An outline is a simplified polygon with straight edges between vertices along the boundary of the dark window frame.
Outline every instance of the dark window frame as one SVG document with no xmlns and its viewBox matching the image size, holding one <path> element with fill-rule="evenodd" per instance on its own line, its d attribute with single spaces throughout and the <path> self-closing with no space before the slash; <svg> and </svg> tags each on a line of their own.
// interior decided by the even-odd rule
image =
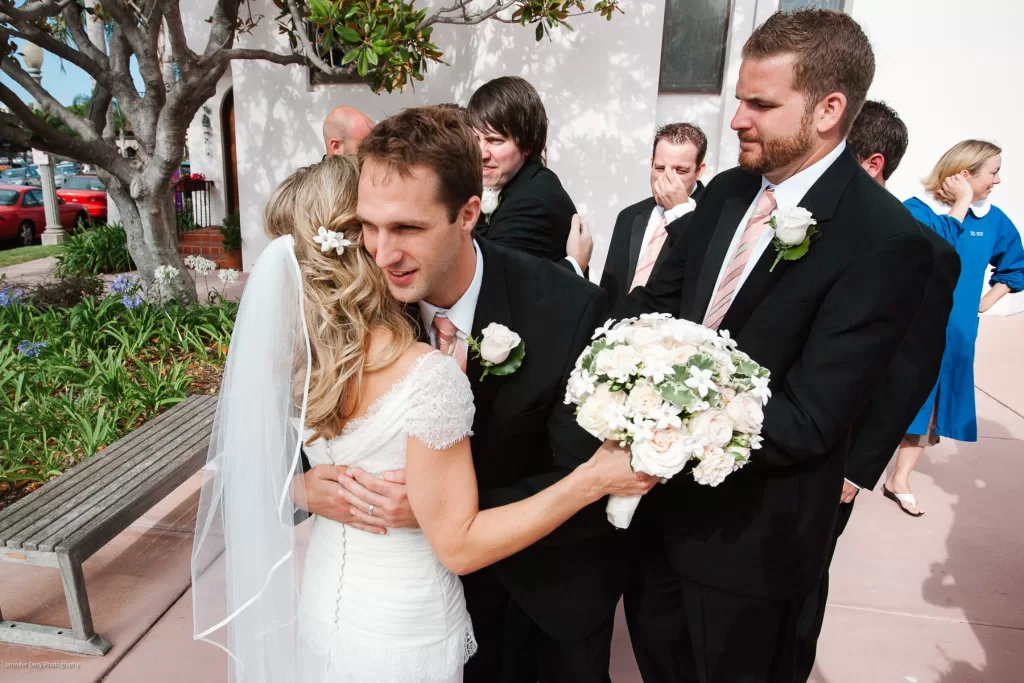
<svg viewBox="0 0 1024 683">
<path fill-rule="evenodd" d="M 662 28 L 662 49 L 659 62 L 659 75 L 658 94 L 699 94 L 708 95 L 721 94 L 724 83 L 724 75 L 728 52 L 734 6 L 734 0 L 720 0 L 726 4 L 724 25 L 721 39 L 721 57 L 716 76 L 713 83 L 709 81 L 702 84 L 686 84 L 680 85 L 666 84 L 664 79 L 665 57 L 665 44 L 669 38 L 668 23 L 670 12 L 670 5 L 673 1 L 688 5 L 693 0 L 666 0 Z"/>
</svg>

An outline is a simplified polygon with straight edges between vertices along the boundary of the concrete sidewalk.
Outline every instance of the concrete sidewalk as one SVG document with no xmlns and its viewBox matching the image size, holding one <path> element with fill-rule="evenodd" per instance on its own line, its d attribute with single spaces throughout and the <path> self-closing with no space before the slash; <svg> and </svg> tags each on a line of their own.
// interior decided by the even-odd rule
<svg viewBox="0 0 1024 683">
<path fill-rule="evenodd" d="M 863 492 L 833 562 L 832 589 L 813 683 L 1013 683 L 1024 678 L 1024 503 L 1024 364 L 1019 356 L 1024 327 L 1023 315 L 1009 318 L 985 317 L 981 323 L 977 368 L 980 439 L 976 444 L 945 442 L 927 452 L 912 483 L 928 514 L 915 520 L 875 493 Z M 226 683 L 226 654 L 209 645 L 193 642 L 189 562 L 199 480 L 194 477 L 84 564 L 96 629 L 114 645 L 104 658 L 90 658 L 16 646 L 0 646 L 4 681 L 136 683 L 143 680 L 158 683 Z M 57 571 L 2 563 L 0 567 L 0 607 L 5 618 L 59 625 L 68 621 Z M 621 613 L 613 647 L 612 679 L 617 683 L 640 683 Z M 45 663 L 75 668 L 26 668 Z"/>
</svg>

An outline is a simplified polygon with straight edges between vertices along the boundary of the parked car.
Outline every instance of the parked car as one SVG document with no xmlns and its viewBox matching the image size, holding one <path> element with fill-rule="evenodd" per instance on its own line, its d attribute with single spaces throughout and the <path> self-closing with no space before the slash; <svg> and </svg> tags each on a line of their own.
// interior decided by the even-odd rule
<svg viewBox="0 0 1024 683">
<path fill-rule="evenodd" d="M 32 185 L 37 187 L 41 185 L 41 178 L 37 170 L 31 167 L 8 168 L 0 174 L 0 183 L 7 185 Z"/>
<path fill-rule="evenodd" d="M 78 171 L 76 167 L 72 165 L 62 165 L 54 166 L 54 177 L 56 189 L 62 188 L 68 179 L 78 174 Z"/>
<path fill-rule="evenodd" d="M 95 175 L 76 175 L 66 180 L 61 190 L 57 192 L 57 196 L 71 202 L 77 203 L 85 207 L 90 218 L 95 221 L 107 221 L 107 194 L 103 182 Z"/>
<path fill-rule="evenodd" d="M 32 244 L 45 232 L 46 222 L 42 190 L 34 187 L 7 185 L 0 185 L 0 240 L 17 239 L 20 244 L 27 246 Z M 58 208 L 61 226 L 67 231 L 71 231 L 78 225 L 85 225 L 88 220 L 87 207 L 58 197 Z"/>
</svg>

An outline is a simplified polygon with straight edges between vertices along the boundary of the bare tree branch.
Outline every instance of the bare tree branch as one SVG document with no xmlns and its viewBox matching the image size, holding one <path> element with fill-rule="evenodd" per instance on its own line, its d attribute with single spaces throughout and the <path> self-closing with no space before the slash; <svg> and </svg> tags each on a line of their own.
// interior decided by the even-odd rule
<svg viewBox="0 0 1024 683">
<path fill-rule="evenodd" d="M 193 70 L 197 57 L 193 51 L 189 48 L 178 3 L 176 1 L 168 3 L 166 18 L 173 56 L 182 74 Z"/>
<path fill-rule="evenodd" d="M 24 22 L 32 22 L 38 19 L 58 15 L 69 5 L 73 4 L 78 0 L 61 0 L 57 3 L 50 0 L 38 0 L 34 2 L 30 1 L 19 7 L 15 7 L 11 2 L 0 2 L 0 21 L 9 23 Z"/>
<path fill-rule="evenodd" d="M 424 21 L 420 28 L 425 28 L 434 24 L 473 25 L 478 24 L 513 6 L 517 0 L 498 0 L 489 8 L 473 14 L 468 13 L 468 6 L 472 0 L 457 0 L 456 4 L 451 7 L 440 9 Z M 461 16 L 449 16 L 450 12 L 460 11 Z"/>
<path fill-rule="evenodd" d="M 97 140 L 100 136 L 96 129 L 89 121 L 74 114 L 62 105 L 47 91 L 43 88 L 25 71 L 21 67 L 15 59 L 7 58 L 0 61 L 0 69 L 16 83 L 26 90 L 40 105 L 43 111 L 54 115 L 84 140 Z"/>
<path fill-rule="evenodd" d="M 223 50 L 217 53 L 217 57 L 227 61 L 236 60 L 259 60 L 284 65 L 293 65 L 298 64 L 303 65 L 308 63 L 306 55 L 297 53 L 284 54 L 258 49 L 248 49 L 235 48 Z"/>
<path fill-rule="evenodd" d="M 200 62 L 208 64 L 218 62 L 214 54 L 222 49 L 231 47 L 233 44 L 238 13 L 239 0 L 218 0 L 211 18 L 211 28 L 209 37 Z"/>
<path fill-rule="evenodd" d="M 62 11 L 66 24 L 79 52 L 91 59 L 104 69 L 108 68 L 108 58 L 106 54 L 100 47 L 93 44 L 83 27 L 83 17 L 81 9 L 77 2 L 73 2 Z"/>
<path fill-rule="evenodd" d="M 9 27 L 0 27 L 0 38 L 19 38 L 32 43 L 49 52 L 77 66 L 98 81 L 105 80 L 105 70 L 101 65 L 81 52 L 54 38 L 51 34 L 32 25 L 20 23 Z"/>
<path fill-rule="evenodd" d="M 97 83 L 90 99 L 88 113 L 88 117 L 93 126 L 102 133 L 106 125 L 106 113 L 112 102 L 112 98 L 110 90 Z"/>
</svg>

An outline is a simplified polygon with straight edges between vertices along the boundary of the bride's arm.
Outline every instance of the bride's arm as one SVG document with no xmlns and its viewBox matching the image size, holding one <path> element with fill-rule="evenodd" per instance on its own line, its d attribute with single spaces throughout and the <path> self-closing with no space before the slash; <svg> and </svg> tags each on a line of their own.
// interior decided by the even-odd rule
<svg viewBox="0 0 1024 683">
<path fill-rule="evenodd" d="M 529 546 L 551 532 L 581 509 L 607 495 L 640 495 L 650 490 L 658 479 L 632 473 L 627 454 L 611 442 L 601 447 L 594 456 L 567 476 L 529 498 L 508 505 L 479 511 L 477 487 L 469 440 L 465 438 L 449 448 L 441 450 L 431 448 L 410 435 L 407 446 L 406 482 L 409 502 L 422 529 L 441 563 L 455 574 L 466 574 L 492 564 Z"/>
</svg>

